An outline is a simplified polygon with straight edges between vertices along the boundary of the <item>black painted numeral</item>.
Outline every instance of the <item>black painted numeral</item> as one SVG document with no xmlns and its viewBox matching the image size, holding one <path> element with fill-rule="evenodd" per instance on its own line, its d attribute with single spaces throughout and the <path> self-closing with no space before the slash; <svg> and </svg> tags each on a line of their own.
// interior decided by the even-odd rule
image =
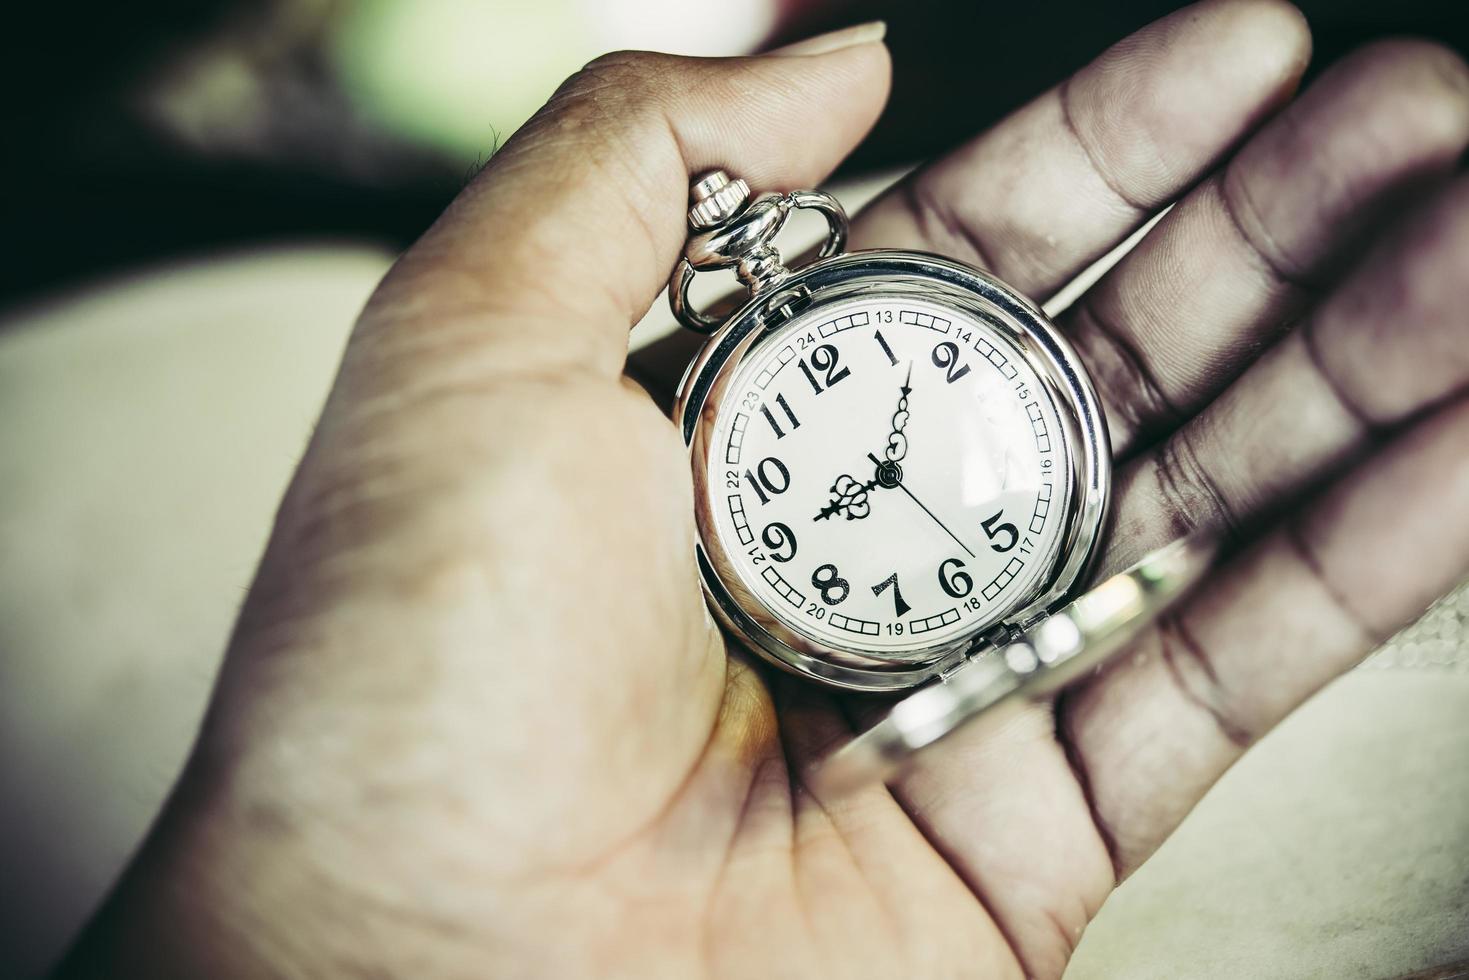
<svg viewBox="0 0 1469 980">
<path fill-rule="evenodd" d="M 774 522 L 767 526 L 762 533 L 762 540 L 771 551 L 771 559 L 776 562 L 784 563 L 789 561 L 795 557 L 797 550 L 797 540 L 791 528 L 784 523 Z M 789 553 L 781 553 L 788 545 Z"/>
<path fill-rule="evenodd" d="M 966 364 L 959 364 L 959 350 L 956 344 L 949 341 L 945 341 L 938 344 L 932 352 L 932 361 L 935 366 L 946 369 L 946 382 L 952 384 L 970 372 L 970 366 Z"/>
<path fill-rule="evenodd" d="M 777 439 L 783 438 L 786 434 L 772 413 L 768 405 L 762 403 L 760 410 L 773 430 Z M 800 426 L 800 422 L 783 395 L 777 395 L 776 402 L 783 411 L 790 423 L 792 431 Z"/>
<path fill-rule="evenodd" d="M 900 617 L 905 615 L 912 609 L 902 596 L 899 588 L 897 572 L 894 573 L 877 585 L 872 586 L 873 596 L 877 596 L 890 587 L 892 588 L 896 615 Z"/>
<path fill-rule="evenodd" d="M 760 462 L 753 473 L 748 467 L 744 473 L 744 478 L 749 481 L 759 497 L 762 506 L 770 501 L 767 493 L 777 495 L 785 492 L 790 486 L 790 475 L 786 466 L 776 457 L 767 457 Z M 771 471 L 779 477 L 778 485 Z"/>
<path fill-rule="evenodd" d="M 1018 531 L 1014 524 L 1008 522 L 996 524 L 1003 517 L 1003 510 L 982 522 L 982 527 L 991 543 L 992 550 L 1002 553 L 1008 552 L 1014 548 L 1019 539 Z M 996 539 L 1005 537 L 1009 539 L 1003 544 L 997 543 Z"/>
<path fill-rule="evenodd" d="M 938 577 L 942 590 L 948 595 L 954 598 L 962 598 L 968 595 L 973 589 L 973 580 L 967 573 L 957 570 L 966 566 L 960 558 L 950 558 L 941 563 L 938 570 Z M 951 575 L 949 569 L 952 565 L 954 570 Z"/>
<path fill-rule="evenodd" d="M 809 356 L 810 366 L 804 358 L 799 361 L 800 369 L 817 395 L 850 375 L 850 368 L 838 368 L 839 353 L 836 348 L 829 344 L 819 345 Z M 824 386 L 812 369 L 818 372 L 825 372 Z"/>
<path fill-rule="evenodd" d="M 875 339 L 889 360 L 892 366 L 896 366 L 899 363 L 893 351 L 879 330 L 874 333 Z"/>
<path fill-rule="evenodd" d="M 823 564 L 814 571 L 811 580 L 812 586 L 820 590 L 822 601 L 828 605 L 836 605 L 846 600 L 850 593 L 850 586 L 847 580 L 838 577 L 836 565 L 832 564 Z M 833 596 L 836 592 L 840 592 L 839 596 Z"/>
</svg>

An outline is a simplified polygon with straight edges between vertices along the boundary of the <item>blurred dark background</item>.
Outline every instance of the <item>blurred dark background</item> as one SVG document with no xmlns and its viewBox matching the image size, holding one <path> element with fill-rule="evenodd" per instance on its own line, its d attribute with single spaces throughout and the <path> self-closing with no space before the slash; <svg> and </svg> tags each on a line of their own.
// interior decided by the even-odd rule
<svg viewBox="0 0 1469 980">
<path fill-rule="evenodd" d="M 0 308 L 84 279 L 153 261 L 265 240 L 300 237 L 370 239 L 396 249 L 428 225 L 470 172 L 548 93 L 555 80 L 604 47 L 641 44 L 702 53 L 736 53 L 876 17 L 887 20 L 896 69 L 892 102 L 876 130 L 847 166 L 858 170 L 924 158 L 966 137 L 1074 69 L 1116 39 L 1179 5 L 1162 0 L 1055 0 L 1027 3 L 801 0 L 682 5 L 665 2 L 409 2 L 310 0 L 166 0 L 151 4 L 26 4 L 26 21 L 8 24 L 0 64 L 7 104 L 8 151 L 2 159 L 9 244 L 0 272 Z M 1432 37 L 1469 52 L 1469 20 L 1463 0 L 1304 0 L 1316 40 L 1313 70 L 1372 38 L 1403 33 Z M 447 36 L 467 36 L 479 46 L 479 58 L 439 54 Z M 507 51 L 542 52 L 535 66 Z"/>
</svg>

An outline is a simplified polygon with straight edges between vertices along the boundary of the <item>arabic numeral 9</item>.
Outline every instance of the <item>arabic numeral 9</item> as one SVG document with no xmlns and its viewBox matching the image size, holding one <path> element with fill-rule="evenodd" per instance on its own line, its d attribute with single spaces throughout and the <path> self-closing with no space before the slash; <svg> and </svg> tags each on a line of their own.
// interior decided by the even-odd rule
<svg viewBox="0 0 1469 980">
<path fill-rule="evenodd" d="M 775 562 L 784 563 L 793 559 L 797 552 L 797 541 L 793 531 L 788 525 L 778 522 L 774 522 L 766 526 L 762 534 L 762 541 L 771 552 L 770 557 Z M 790 553 L 782 553 L 788 545 Z"/>
</svg>

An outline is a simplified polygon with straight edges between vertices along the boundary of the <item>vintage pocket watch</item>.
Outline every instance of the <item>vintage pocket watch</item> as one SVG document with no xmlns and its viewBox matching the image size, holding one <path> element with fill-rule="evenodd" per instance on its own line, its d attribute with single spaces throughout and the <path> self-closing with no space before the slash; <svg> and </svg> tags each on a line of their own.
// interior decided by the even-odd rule
<svg viewBox="0 0 1469 980">
<path fill-rule="evenodd" d="M 823 766 L 822 777 L 844 785 L 886 776 L 910 754 L 1000 701 L 1049 692 L 1116 649 L 1202 572 L 1212 549 L 1207 541 L 1185 540 L 1075 598 L 1097 548 L 1109 501 L 1110 453 L 1102 408 L 1080 359 L 1036 305 L 992 276 L 952 260 L 914 251 L 876 250 L 843 254 L 848 220 L 837 200 L 810 190 L 752 195 L 745 182 L 716 171 L 693 181 L 687 248 L 669 283 L 671 307 L 683 326 L 711 336 L 680 384 L 674 417 L 691 455 L 702 585 L 717 618 L 756 653 L 787 671 L 848 692 L 898 692 L 921 688 Z M 795 270 L 784 265 L 772 242 L 793 209 L 812 208 L 825 216 L 829 231 L 816 259 Z M 727 319 L 713 318 L 695 309 L 688 292 L 697 271 L 731 269 L 751 294 Z"/>
</svg>

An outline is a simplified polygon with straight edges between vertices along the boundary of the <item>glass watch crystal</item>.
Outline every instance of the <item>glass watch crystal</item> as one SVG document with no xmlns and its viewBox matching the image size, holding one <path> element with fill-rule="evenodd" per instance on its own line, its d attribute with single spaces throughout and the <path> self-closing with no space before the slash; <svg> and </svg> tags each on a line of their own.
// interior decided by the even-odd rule
<svg viewBox="0 0 1469 980">
<path fill-rule="evenodd" d="M 1033 590 L 1056 556 L 1071 488 L 1064 430 L 1048 390 L 1024 356 L 983 318 L 948 304 L 875 295 L 817 308 L 792 319 L 739 368 L 716 415 L 705 483 L 717 533 L 723 538 L 739 583 L 792 631 L 831 646 L 902 660 L 993 625 Z"/>
</svg>

